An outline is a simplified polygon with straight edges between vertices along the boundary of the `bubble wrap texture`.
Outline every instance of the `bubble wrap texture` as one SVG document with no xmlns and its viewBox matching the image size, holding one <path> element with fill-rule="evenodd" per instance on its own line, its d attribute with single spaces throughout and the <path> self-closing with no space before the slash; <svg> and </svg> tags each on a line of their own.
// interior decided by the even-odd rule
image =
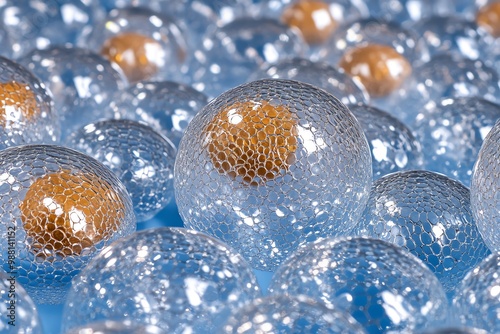
<svg viewBox="0 0 500 334">
<path fill-rule="evenodd" d="M 500 120 L 494 126 L 484 141 L 473 169 L 471 185 L 471 201 L 472 211 L 479 230 L 486 243 L 491 250 L 500 250 L 500 234 L 498 233 L 500 224 Z"/>
<path fill-rule="evenodd" d="M 81 327 L 72 329 L 64 334 L 160 334 L 164 333 L 161 329 L 155 326 L 151 325 L 137 325 L 133 324 L 130 320 L 114 321 L 110 320 L 106 320 L 86 325 Z"/>
<path fill-rule="evenodd" d="M 330 94 L 307 84 L 285 80 L 267 79 L 242 85 L 223 94 L 206 106 L 190 123 L 181 142 L 175 166 L 174 184 L 179 212 L 186 226 L 213 235 L 234 247 L 255 267 L 271 272 L 298 245 L 324 235 L 337 235 L 349 232 L 358 220 L 366 202 L 371 184 L 371 160 L 369 148 L 360 126 L 348 109 Z"/>
<path fill-rule="evenodd" d="M 60 121 L 53 107 L 52 99 L 42 83 L 30 72 L 25 68 L 18 64 L 6 58 L 0 57 L 0 149 L 13 146 L 30 143 L 54 143 L 60 138 Z"/>
<path fill-rule="evenodd" d="M 53 304 L 61 303 L 64 299 L 71 280 L 100 250 L 116 239 L 132 233 L 135 229 L 135 219 L 130 198 L 122 184 L 111 171 L 94 159 L 70 149 L 52 145 L 30 145 L 10 148 L 0 152 L 0 237 L 0 260 L 5 271 L 17 270 L 17 280 L 25 288 L 36 303 Z M 14 242 L 15 256 L 14 264 L 8 262 L 8 249 Z M 15 232 L 15 236 L 9 238 L 9 232 Z"/>
<path fill-rule="evenodd" d="M 125 318 L 137 324 L 158 326 L 164 333 L 209 333 L 229 315 L 230 310 L 260 296 L 260 291 L 255 277 L 251 269 L 242 257 L 217 240 L 198 232 L 179 228 L 160 228 L 141 231 L 112 245 L 95 258 L 83 272 L 74 280 L 63 311 L 63 331 L 87 323 L 109 319 L 119 320 Z"/>
<path fill-rule="evenodd" d="M 440 174 L 427 171 L 407 171 L 390 174 L 374 182 L 366 209 L 357 228 L 357 233 L 386 240 L 404 248 L 421 259 L 436 275 L 449 295 L 453 294 L 457 285 L 467 272 L 487 256 L 490 252 L 480 235 L 471 211 L 469 190 L 460 183 Z"/>
<path fill-rule="evenodd" d="M 316 299 L 320 299 L 328 305 L 347 310 L 365 329 L 369 333 L 406 333 L 423 328 L 435 322 L 445 320 L 447 309 L 446 296 L 441 285 L 433 273 L 417 258 L 402 248 L 378 239 L 362 238 L 339 238 L 337 239 L 324 239 L 307 245 L 301 248 L 286 260 L 273 276 L 269 288 L 271 294 L 287 293 L 291 295 L 304 294 Z"/>
<path fill-rule="evenodd" d="M 250 303 L 234 311 L 223 327 L 221 333 L 232 334 L 300 334 L 304 333 L 333 334 L 361 334 L 366 333 L 359 323 L 346 312 L 337 310 L 305 296 L 274 295 L 254 300 Z"/>
</svg>

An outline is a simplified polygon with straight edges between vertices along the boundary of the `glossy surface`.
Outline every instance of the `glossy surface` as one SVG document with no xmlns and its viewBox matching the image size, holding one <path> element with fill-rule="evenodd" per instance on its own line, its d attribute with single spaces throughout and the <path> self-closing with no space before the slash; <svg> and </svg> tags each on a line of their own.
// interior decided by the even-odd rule
<svg viewBox="0 0 500 334">
<path fill-rule="evenodd" d="M 139 325 L 133 324 L 131 320 L 114 321 L 110 320 L 106 320 L 86 325 L 81 327 L 72 329 L 64 334 L 160 334 L 164 333 L 161 329 L 155 326 L 151 325 Z"/>
<path fill-rule="evenodd" d="M 476 21 L 477 25 L 484 29 L 494 37 L 496 38 L 500 37 L 500 2 L 492 2 L 480 8 L 476 15 Z"/>
</svg>

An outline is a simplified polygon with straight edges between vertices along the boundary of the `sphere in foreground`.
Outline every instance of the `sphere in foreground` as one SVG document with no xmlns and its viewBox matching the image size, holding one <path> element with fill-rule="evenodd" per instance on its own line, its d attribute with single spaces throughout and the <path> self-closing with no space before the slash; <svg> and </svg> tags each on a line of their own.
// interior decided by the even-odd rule
<svg viewBox="0 0 500 334">
<path fill-rule="evenodd" d="M 437 321 L 441 321 L 446 318 L 447 300 L 443 288 L 433 273 L 417 258 L 402 248 L 378 239 L 360 238 L 320 239 L 301 248 L 286 260 L 273 276 L 269 289 L 271 294 L 286 293 L 292 295 L 304 294 L 316 299 L 320 299 L 328 305 L 348 311 L 365 329 L 369 333 L 406 332 L 422 329 Z"/>
<path fill-rule="evenodd" d="M 88 323 L 110 319 L 127 319 L 138 325 L 153 325 L 168 333 L 179 333 L 183 332 L 200 333 L 212 332 L 229 314 L 230 310 L 258 297 L 260 293 L 254 274 L 243 258 L 218 241 L 199 232 L 177 228 L 160 228 L 140 231 L 115 243 L 101 252 L 73 282 L 63 312 L 63 330 L 79 327 Z"/>
<path fill-rule="evenodd" d="M 349 110 L 330 94 L 313 86 L 295 81 L 267 79 L 244 84 L 219 96 L 198 113 L 188 127 L 180 145 L 175 167 L 174 185 L 180 214 L 186 226 L 213 235 L 234 247 L 257 268 L 271 271 L 299 245 L 323 235 L 337 235 L 350 232 L 364 208 L 372 178 L 370 151 L 361 127 Z"/>
<path fill-rule="evenodd" d="M 0 152 L 0 205 L 2 212 L 0 228 L 0 234 L 7 236 L 0 241 L 1 248 L 6 250 L 13 246 L 16 260 L 13 266 L 17 272 L 17 278 L 36 303 L 51 304 L 61 303 L 64 299 L 71 280 L 100 250 L 116 239 L 131 233 L 135 230 L 135 219 L 130 198 L 123 185 L 114 174 L 96 160 L 78 152 L 64 147 L 45 145 L 30 145 L 10 148 Z M 4 269 L 11 272 L 7 251 L 0 254 Z M 12 236 L 9 232 L 15 232 Z"/>
</svg>

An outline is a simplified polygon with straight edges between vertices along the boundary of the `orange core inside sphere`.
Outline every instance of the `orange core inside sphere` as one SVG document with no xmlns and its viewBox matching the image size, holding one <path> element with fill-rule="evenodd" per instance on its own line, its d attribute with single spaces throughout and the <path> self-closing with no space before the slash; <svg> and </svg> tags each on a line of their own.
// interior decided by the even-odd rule
<svg viewBox="0 0 500 334">
<path fill-rule="evenodd" d="M 297 117 L 285 106 L 281 105 L 275 106 L 266 101 L 249 101 L 245 102 L 238 102 L 221 110 L 205 129 L 205 133 L 208 143 L 208 152 L 215 167 L 220 173 L 228 175 L 233 178 L 240 176 L 244 183 L 255 186 L 262 182 L 274 179 L 283 171 L 287 171 L 294 161 L 298 143 L 297 132 Z"/>
<path fill-rule="evenodd" d="M 478 12 L 476 16 L 476 21 L 478 25 L 482 27 L 492 35 L 495 37 L 500 37 L 500 2 L 494 2 L 481 8 Z"/>
<path fill-rule="evenodd" d="M 328 4 L 321 1 L 300 1 L 291 5 L 285 9 L 282 15 L 282 20 L 287 26 L 295 27 L 300 30 L 305 40 L 309 44 L 320 44 L 326 41 L 337 27 L 337 23 L 330 13 Z"/>
<path fill-rule="evenodd" d="M 407 59 L 390 46 L 374 44 L 368 44 L 368 45 L 355 48 L 347 52 L 340 61 L 339 66 L 350 76 L 357 79 L 361 82 L 372 97 L 382 97 L 387 95 L 399 88 L 412 71 L 411 65 Z"/>
<path fill-rule="evenodd" d="M 161 45 L 158 41 L 138 33 L 129 32 L 116 35 L 107 40 L 103 45 L 101 52 L 106 58 L 115 63 L 120 67 L 130 82 L 135 82 L 148 79 L 154 76 L 162 65 L 164 52 Z"/>
<path fill-rule="evenodd" d="M 120 223 L 124 218 L 125 207 L 115 191 L 103 180 L 94 175 L 81 173 L 73 174 L 68 171 L 64 170 L 59 172 L 46 175 L 36 180 L 29 188 L 24 199 L 19 205 L 23 225 L 28 237 L 32 240 L 32 249 L 39 256 L 45 257 L 57 255 L 61 256 L 78 255 L 86 248 L 91 247 L 100 241 L 109 238 L 112 233 L 117 230 Z"/>
<path fill-rule="evenodd" d="M 2 105 L 2 110 L 0 116 L 0 126 L 5 127 L 12 123 L 16 123 L 33 118 L 40 112 L 37 103 L 36 97 L 29 85 L 13 81 L 6 83 L 0 83 L 0 102 Z"/>
</svg>

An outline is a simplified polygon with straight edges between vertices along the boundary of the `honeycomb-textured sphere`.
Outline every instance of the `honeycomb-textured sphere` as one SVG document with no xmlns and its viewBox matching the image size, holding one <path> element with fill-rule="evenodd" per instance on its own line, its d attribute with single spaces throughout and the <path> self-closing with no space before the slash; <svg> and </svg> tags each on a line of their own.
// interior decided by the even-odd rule
<svg viewBox="0 0 500 334">
<path fill-rule="evenodd" d="M 323 239 L 302 247 L 285 261 L 273 276 L 269 288 L 271 294 L 285 293 L 292 295 L 304 294 L 337 308 L 347 310 L 365 329 L 369 333 L 406 333 L 424 328 L 435 322 L 445 320 L 447 308 L 446 296 L 441 285 L 433 273 L 417 258 L 402 248 L 378 239 L 360 238 L 338 239 Z"/>
<path fill-rule="evenodd" d="M 500 332 L 500 326 L 498 310 L 500 309 L 500 254 L 497 252 L 492 254 L 478 265 L 477 267 L 470 271 L 457 288 L 460 293 L 453 299 L 453 310 L 458 314 L 463 325 L 471 326 L 487 330 L 494 334 Z"/>
<path fill-rule="evenodd" d="M 361 334 L 366 333 L 359 323 L 346 312 L 335 309 L 308 297 L 301 295 L 296 296 L 284 295 L 273 295 L 257 299 L 246 305 L 234 311 L 231 316 L 222 327 L 221 333 L 232 334 L 298 334 L 307 333 L 330 334 Z"/>
<path fill-rule="evenodd" d="M 347 75 L 329 64 L 322 62 L 315 62 L 302 58 L 284 59 L 273 65 L 266 66 L 255 73 L 250 77 L 251 81 L 264 78 L 287 79 L 299 81 L 311 84 L 330 93 L 345 104 L 367 103 L 369 98 L 368 94 L 363 86 L 353 80 Z"/>
<path fill-rule="evenodd" d="M 0 332 L 6 334 L 42 334 L 42 327 L 35 304 L 17 280 L 17 274 L 14 267 L 10 268 L 10 262 L 5 272 L 0 269 L 0 314 L 3 318 L 0 322 Z M 14 231 L 10 231 L 12 236 Z M 14 261 L 13 256 L 10 260 Z M 8 254 L 8 249 L 5 250 Z"/>
<path fill-rule="evenodd" d="M 473 169 L 471 184 L 471 204 L 473 214 L 480 232 L 488 246 L 493 250 L 500 250 L 500 234 L 498 233 L 500 226 L 500 121 L 498 121 L 485 139 L 481 148 L 476 162 Z"/>
<path fill-rule="evenodd" d="M 483 141 L 500 116 L 500 106 L 478 97 L 447 98 L 430 107 L 422 109 L 412 127 L 416 136 L 422 144 L 426 169 L 442 173 L 469 186 L 473 168 Z"/>
<path fill-rule="evenodd" d="M 125 186 L 132 200 L 136 219 L 140 222 L 150 219 L 171 202 L 173 198 L 173 173 L 176 150 L 171 142 L 148 126 L 131 120 L 106 120 L 90 124 L 73 133 L 68 139 L 68 145 L 73 148 L 95 158 L 115 173 Z"/>
<path fill-rule="evenodd" d="M 172 141 L 176 148 L 177 148 L 187 126 L 192 119 L 208 102 L 208 98 L 202 93 L 189 86 L 169 81 L 157 82 L 141 82 L 126 89 L 116 93 L 110 106 L 117 117 L 130 119 L 144 122 Z"/>
<path fill-rule="evenodd" d="M 398 171 L 416 169 L 421 169 L 423 165 L 423 156 L 420 142 L 416 139 L 408 128 L 396 118 L 385 112 L 376 108 L 361 104 L 349 106 L 349 108 L 361 125 L 370 146 L 372 159 L 373 177 L 375 180 L 387 174 Z"/>
<path fill-rule="evenodd" d="M 0 149 L 12 146 L 31 143 L 54 143 L 59 139 L 60 133 L 60 120 L 54 109 L 52 99 L 42 83 L 30 72 L 25 68 L 14 62 L 6 58 L 0 57 Z"/>
<path fill-rule="evenodd" d="M 214 328 L 229 316 L 230 311 L 260 296 L 260 291 L 255 277 L 250 267 L 242 257 L 217 240 L 198 232 L 177 228 L 146 229 L 119 241 L 104 250 L 74 280 L 63 311 L 63 331 L 90 323 L 110 319 L 118 320 L 126 319 L 138 325 L 153 325 L 158 327 L 165 333 L 215 333 Z"/>
<path fill-rule="evenodd" d="M 427 171 L 405 171 L 391 174 L 381 178 L 374 182 L 368 204 L 361 220 L 357 228 L 357 233 L 386 240 L 404 248 L 421 259 L 436 275 L 450 296 L 457 292 L 456 287 L 465 274 L 487 256 L 490 252 L 482 239 L 472 215 L 469 190 L 460 183 L 440 174 Z"/>
<path fill-rule="evenodd" d="M 75 130 L 91 122 L 104 118 L 112 118 L 113 114 L 104 107 L 109 104 L 114 92 L 125 87 L 126 81 L 122 74 L 118 71 L 106 60 L 99 55 L 86 49 L 55 46 L 44 50 L 34 50 L 24 57 L 20 59 L 20 63 L 33 72 L 46 85 L 53 95 L 55 107 L 61 120 L 63 143 L 67 136 Z"/>
<path fill-rule="evenodd" d="M 494 37 L 496 38 L 500 37 L 500 2 L 491 2 L 484 6 L 477 12 L 476 16 L 476 20 L 477 25 L 484 29 Z"/>
<path fill-rule="evenodd" d="M 0 246 L 4 251 L 0 253 L 4 271 L 11 271 L 8 261 L 8 247 L 13 243 L 16 260 L 13 266 L 17 273 L 17 279 L 37 303 L 51 304 L 63 302 L 72 278 L 89 262 L 89 260 L 113 240 L 129 234 L 135 230 L 135 219 L 130 198 L 123 185 L 111 171 L 97 161 L 76 151 L 63 147 L 51 145 L 28 145 L 9 148 L 0 152 L 0 200 L 1 216 L 0 233 L 3 237 Z M 15 238 L 9 238 L 11 230 L 15 232 Z"/>
<path fill-rule="evenodd" d="M 230 244 L 256 267 L 270 272 L 299 245 L 323 235 L 338 235 L 350 232 L 359 218 L 367 199 L 372 178 L 370 151 L 361 127 L 352 114 L 342 103 L 324 91 L 308 84 L 286 80 L 266 79 L 242 85 L 219 96 L 198 113 L 189 125 L 181 142 L 176 161 L 174 183 L 178 207 L 185 226 L 213 235 Z"/>
<path fill-rule="evenodd" d="M 108 320 L 100 321 L 85 325 L 81 327 L 72 329 L 63 334 L 160 334 L 164 333 L 161 329 L 153 325 L 137 325 L 133 323 L 129 320 L 125 319 L 125 320 L 118 321 Z"/>
</svg>

